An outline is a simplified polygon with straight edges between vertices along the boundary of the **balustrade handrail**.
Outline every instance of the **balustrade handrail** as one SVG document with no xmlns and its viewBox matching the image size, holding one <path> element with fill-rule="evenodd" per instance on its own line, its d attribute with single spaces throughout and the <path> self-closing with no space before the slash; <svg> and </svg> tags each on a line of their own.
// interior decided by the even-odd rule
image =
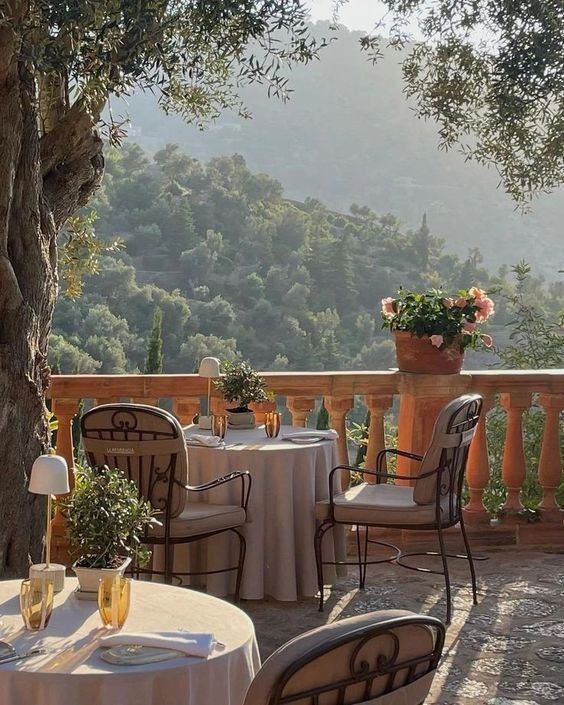
<svg viewBox="0 0 564 705">
<path fill-rule="evenodd" d="M 502 370 L 466 371 L 456 375 L 437 376 L 433 375 L 414 375 L 393 370 L 387 371 L 262 372 L 270 389 L 278 394 L 285 395 L 307 394 L 337 396 L 354 394 L 399 393 L 401 379 L 416 378 L 422 382 L 426 380 L 442 381 L 446 378 L 452 383 L 456 381 L 465 382 L 469 389 L 494 393 L 517 391 L 564 393 L 564 369 L 542 370 Z M 207 391 L 207 380 L 195 374 L 173 374 L 151 375 L 135 374 L 119 375 L 53 375 L 48 394 L 49 398 L 98 398 L 130 396 L 135 397 L 167 397 L 205 395 Z"/>
</svg>

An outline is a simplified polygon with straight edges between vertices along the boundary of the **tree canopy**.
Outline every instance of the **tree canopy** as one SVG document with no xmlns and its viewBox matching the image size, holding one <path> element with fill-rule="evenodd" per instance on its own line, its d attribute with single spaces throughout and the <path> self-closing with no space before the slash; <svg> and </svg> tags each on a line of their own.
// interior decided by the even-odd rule
<svg viewBox="0 0 564 705">
<path fill-rule="evenodd" d="M 438 121 L 441 146 L 447 148 L 458 146 L 470 158 L 497 168 L 506 191 L 520 204 L 540 192 L 553 190 L 564 182 L 564 6 L 561 0 L 451 0 L 444 2 L 425 0 L 383 0 L 388 9 L 386 24 L 391 27 L 389 43 L 398 48 L 406 48 L 413 39 L 409 29 L 415 23 L 422 37 L 412 44 L 402 64 L 406 93 L 416 99 L 418 116 Z M 382 42 L 376 27 L 374 36 L 364 36 L 360 43 L 375 61 L 379 58 Z"/>
</svg>

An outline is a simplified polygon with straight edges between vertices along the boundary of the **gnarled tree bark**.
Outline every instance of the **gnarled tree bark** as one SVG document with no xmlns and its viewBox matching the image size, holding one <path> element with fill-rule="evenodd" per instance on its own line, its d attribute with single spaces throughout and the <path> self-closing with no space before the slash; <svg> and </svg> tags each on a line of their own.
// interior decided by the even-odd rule
<svg viewBox="0 0 564 705">
<path fill-rule="evenodd" d="M 45 134 L 41 134 L 38 116 L 38 88 L 35 79 L 22 59 L 11 29 L 0 27 L 0 569 L 0 576 L 25 576 L 30 560 L 39 561 L 45 516 L 45 500 L 26 491 L 32 462 L 46 447 L 48 438 L 44 399 L 49 382 L 47 347 L 57 290 L 57 233 L 69 216 L 86 203 L 99 184 L 103 170 L 102 143 L 94 128 L 94 118 L 78 106 L 72 108 Z"/>
</svg>

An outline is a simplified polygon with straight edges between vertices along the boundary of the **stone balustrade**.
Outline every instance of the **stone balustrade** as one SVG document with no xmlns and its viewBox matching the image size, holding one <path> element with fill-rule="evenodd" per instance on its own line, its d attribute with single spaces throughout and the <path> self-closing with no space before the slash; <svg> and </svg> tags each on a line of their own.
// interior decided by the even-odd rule
<svg viewBox="0 0 564 705">
<path fill-rule="evenodd" d="M 509 371 L 491 370 L 441 376 L 408 374 L 395 371 L 358 372 L 280 372 L 264 373 L 269 389 L 277 394 L 278 407 L 287 409 L 295 425 L 304 426 L 313 419 L 322 399 L 329 415 L 330 425 L 339 432 L 338 450 L 341 462 L 349 462 L 346 431 L 347 416 L 355 405 L 363 404 L 370 412 L 370 424 L 365 459 L 366 469 L 374 469 L 376 455 L 384 446 L 384 424 L 386 415 L 393 414 L 398 424 L 398 447 L 418 453 L 425 451 L 437 413 L 448 400 L 468 391 L 480 393 L 484 399 L 484 412 L 471 447 L 467 471 L 468 500 L 464 512 L 471 531 L 505 542 L 522 541 L 546 545 L 564 544 L 563 513 L 556 501 L 555 494 L 562 479 L 560 417 L 564 404 L 564 370 L 526 371 Z M 58 420 L 57 451 L 66 457 L 72 472 L 74 463 L 72 423 L 82 399 L 90 404 L 123 401 L 151 404 L 167 403 L 183 425 L 189 424 L 200 409 L 200 403 L 207 393 L 207 379 L 193 375 L 62 375 L 52 377 L 50 392 L 53 411 Z M 523 414 L 533 404 L 537 405 L 544 415 L 544 430 L 537 472 L 542 495 L 534 525 L 526 522 L 521 511 L 521 491 L 526 475 L 523 441 Z M 499 404 L 506 414 L 506 432 L 500 474 L 506 489 L 506 498 L 502 513 L 493 523 L 483 504 L 484 493 L 490 480 L 490 464 L 486 434 L 486 414 Z M 398 473 L 414 474 L 417 464 L 408 459 L 398 459 Z M 212 396 L 212 410 L 216 413 L 224 411 L 226 404 L 214 389 Z M 257 405 L 256 411 L 259 422 L 273 404 Z M 59 517 L 54 522 L 61 536 Z"/>
</svg>

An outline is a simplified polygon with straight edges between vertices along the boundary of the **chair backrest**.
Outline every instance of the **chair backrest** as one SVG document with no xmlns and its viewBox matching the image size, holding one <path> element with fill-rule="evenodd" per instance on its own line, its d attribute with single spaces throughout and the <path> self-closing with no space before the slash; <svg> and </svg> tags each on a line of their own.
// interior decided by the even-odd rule
<svg viewBox="0 0 564 705">
<path fill-rule="evenodd" d="M 82 444 L 90 465 L 106 465 L 120 469 L 137 484 L 140 494 L 149 501 L 154 508 L 163 512 L 166 518 L 177 516 L 184 508 L 186 492 L 177 483 L 187 484 L 188 472 L 186 446 L 183 431 L 177 419 L 169 413 L 156 407 L 134 404 L 119 403 L 96 406 L 81 417 L 81 428 Z"/>
<path fill-rule="evenodd" d="M 305 633 L 286 643 L 267 659 L 251 684 L 244 701 L 244 705 L 407 705 L 420 705 L 427 695 L 443 649 L 445 628 L 438 619 L 401 610 L 387 610 L 345 619 Z"/>
<path fill-rule="evenodd" d="M 420 465 L 419 475 L 433 471 L 440 467 L 446 470 L 415 482 L 413 499 L 418 504 L 430 504 L 435 502 L 437 495 L 437 483 L 440 482 L 440 494 L 442 498 L 449 496 L 447 502 L 443 501 L 442 505 L 448 505 L 448 520 L 453 521 L 457 518 L 460 508 L 461 491 L 470 444 L 474 436 L 482 406 L 482 397 L 477 394 L 465 394 L 448 403 L 441 411 L 435 423 L 431 441 Z"/>
</svg>

